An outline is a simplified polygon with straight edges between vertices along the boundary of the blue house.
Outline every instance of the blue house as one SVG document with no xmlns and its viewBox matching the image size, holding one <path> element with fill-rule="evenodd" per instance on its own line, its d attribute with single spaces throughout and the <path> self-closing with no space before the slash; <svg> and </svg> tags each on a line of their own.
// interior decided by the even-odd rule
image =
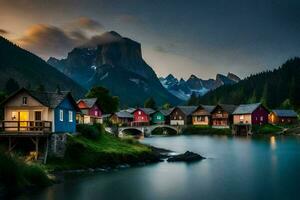
<svg viewBox="0 0 300 200">
<path fill-rule="evenodd" d="M 42 92 L 32 91 L 22 88 L 7 98 L 2 104 L 4 108 L 4 120 L 1 124 L 2 131 L 9 132 L 46 133 L 44 132 L 52 133 L 74 133 L 76 130 L 76 113 L 81 111 L 77 106 L 77 105 L 70 92 Z"/>
</svg>

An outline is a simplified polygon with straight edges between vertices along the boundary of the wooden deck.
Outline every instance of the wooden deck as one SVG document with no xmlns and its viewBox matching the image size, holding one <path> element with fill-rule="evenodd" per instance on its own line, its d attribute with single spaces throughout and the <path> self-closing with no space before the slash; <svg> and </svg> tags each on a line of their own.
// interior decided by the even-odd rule
<svg viewBox="0 0 300 200">
<path fill-rule="evenodd" d="M 0 124 L 0 137 L 19 136 L 17 137 L 40 136 L 45 136 L 49 135 L 52 131 L 52 122 L 48 121 L 2 121 Z"/>
</svg>

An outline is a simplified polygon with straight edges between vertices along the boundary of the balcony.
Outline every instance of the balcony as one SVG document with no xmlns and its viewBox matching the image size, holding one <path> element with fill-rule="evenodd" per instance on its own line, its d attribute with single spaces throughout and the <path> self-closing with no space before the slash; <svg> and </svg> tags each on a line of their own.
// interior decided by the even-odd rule
<svg viewBox="0 0 300 200">
<path fill-rule="evenodd" d="M 40 134 L 48 134 L 52 132 L 52 122 L 50 121 L 2 121 L 0 124 L 0 135 L 14 134 L 26 135 L 31 134 L 29 135 Z"/>
</svg>

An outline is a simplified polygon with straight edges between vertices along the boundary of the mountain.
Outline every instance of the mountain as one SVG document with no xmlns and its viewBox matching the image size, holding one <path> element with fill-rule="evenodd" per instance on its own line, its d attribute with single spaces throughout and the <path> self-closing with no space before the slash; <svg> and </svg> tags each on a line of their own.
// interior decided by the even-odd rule
<svg viewBox="0 0 300 200">
<path fill-rule="evenodd" d="M 238 104 L 259 102 L 263 103 L 270 108 L 291 108 L 300 109 L 300 58 L 294 58 L 287 61 L 280 67 L 271 71 L 267 71 L 252 75 L 241 81 L 233 85 L 225 85 L 220 87 L 213 91 L 209 92 L 205 95 L 199 98 L 199 103 L 208 104 L 222 103 L 231 104 Z"/>
<path fill-rule="evenodd" d="M 124 38 L 119 34 L 113 31 L 105 33 L 91 42 L 75 49 L 68 53 L 68 56 L 64 59 L 49 58 L 48 63 L 55 67 L 62 72 L 83 86 L 87 89 L 91 88 L 92 86 L 99 85 L 103 86 L 110 90 L 112 94 L 120 97 L 121 103 L 122 105 L 131 106 L 142 105 L 147 98 L 153 97 L 158 104 L 162 104 L 168 102 L 172 104 L 178 104 L 181 100 L 169 93 L 161 84 L 152 68 L 146 63 L 142 57 L 141 44 L 128 38 Z"/>
<path fill-rule="evenodd" d="M 187 81 L 186 81 L 182 79 L 181 78 L 179 82 L 172 74 L 169 75 L 165 78 L 161 77 L 160 80 L 163 86 L 171 93 L 179 98 L 183 100 L 188 100 L 190 97 L 192 93 L 196 93 L 197 96 L 202 96 L 208 92 L 217 88 L 223 85 L 231 85 L 236 83 L 240 81 L 240 78 L 234 74 L 230 73 L 226 76 L 219 74 L 216 75 L 216 79 L 211 79 L 205 80 L 201 79 L 194 75 L 191 75 Z"/>
<path fill-rule="evenodd" d="M 18 82 L 20 87 L 29 87 L 36 88 L 42 84 L 47 90 L 51 91 L 55 91 L 59 86 L 61 90 L 70 90 L 75 97 L 80 97 L 87 93 L 85 89 L 71 79 L 59 71 L 48 64 L 43 60 L 37 56 L 15 45 L 6 39 L 0 36 L 0 90 L 4 90 L 7 81 L 11 78 Z"/>
</svg>

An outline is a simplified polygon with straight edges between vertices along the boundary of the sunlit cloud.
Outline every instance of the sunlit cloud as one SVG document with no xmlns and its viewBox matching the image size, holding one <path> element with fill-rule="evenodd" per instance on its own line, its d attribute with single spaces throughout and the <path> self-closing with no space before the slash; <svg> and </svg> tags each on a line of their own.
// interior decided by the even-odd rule
<svg viewBox="0 0 300 200">
<path fill-rule="evenodd" d="M 6 35 L 10 33 L 6 30 L 0 28 L 0 35 Z"/>
</svg>

